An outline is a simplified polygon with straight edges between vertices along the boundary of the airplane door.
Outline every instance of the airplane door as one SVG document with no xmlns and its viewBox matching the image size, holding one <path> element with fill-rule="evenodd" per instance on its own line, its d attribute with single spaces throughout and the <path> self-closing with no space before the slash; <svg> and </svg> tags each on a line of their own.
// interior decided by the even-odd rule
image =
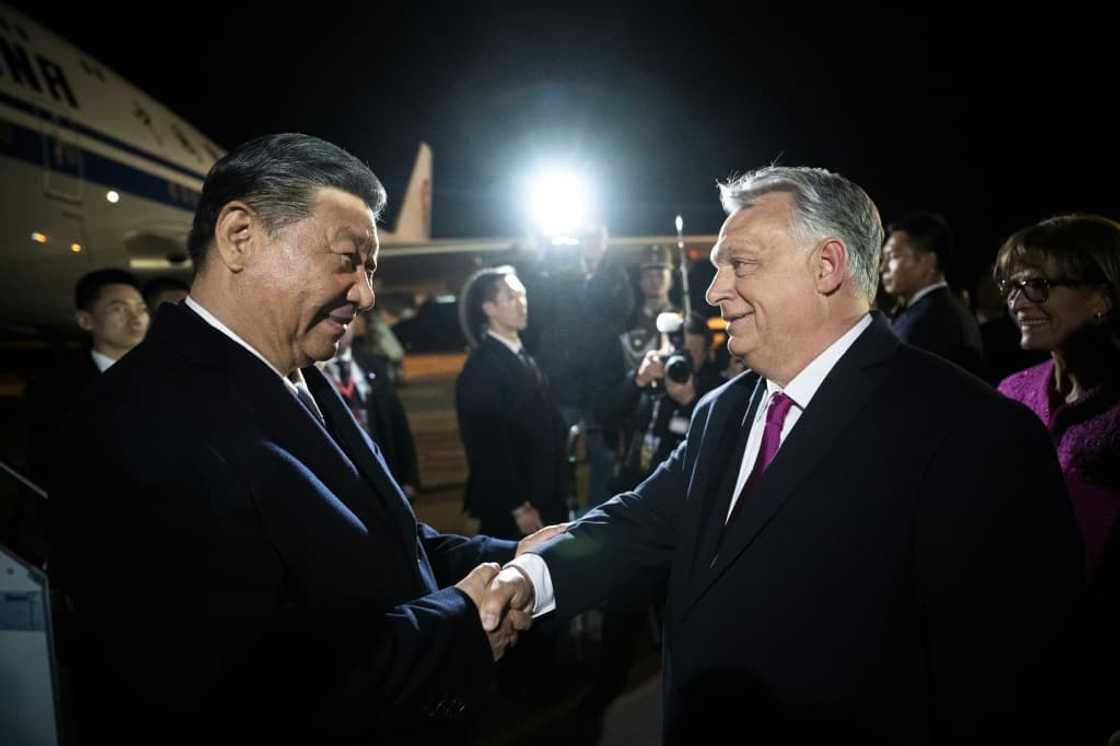
<svg viewBox="0 0 1120 746">
<path fill-rule="evenodd" d="M 40 116 L 42 127 L 43 188 L 47 197 L 73 204 L 81 204 L 83 199 L 84 167 L 82 152 L 80 148 L 80 135 L 72 129 L 73 123 L 61 115 L 40 108 Z"/>
</svg>

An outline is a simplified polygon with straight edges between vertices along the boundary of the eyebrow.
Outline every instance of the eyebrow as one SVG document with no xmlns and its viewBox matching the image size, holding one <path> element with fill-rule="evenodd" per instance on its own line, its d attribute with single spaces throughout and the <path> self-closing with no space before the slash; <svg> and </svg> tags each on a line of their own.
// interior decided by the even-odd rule
<svg viewBox="0 0 1120 746">
<path fill-rule="evenodd" d="M 334 240 L 337 241 L 347 239 L 351 241 L 358 247 L 372 246 L 372 236 L 365 234 L 358 234 L 348 227 L 343 226 L 336 232 Z"/>
<path fill-rule="evenodd" d="M 753 259 L 757 258 L 757 252 L 752 250 L 749 246 L 745 246 L 741 244 L 730 244 L 717 242 L 713 247 L 709 255 L 709 259 L 712 264 L 716 264 L 718 259 L 728 260 L 732 258 L 746 258 Z"/>
</svg>

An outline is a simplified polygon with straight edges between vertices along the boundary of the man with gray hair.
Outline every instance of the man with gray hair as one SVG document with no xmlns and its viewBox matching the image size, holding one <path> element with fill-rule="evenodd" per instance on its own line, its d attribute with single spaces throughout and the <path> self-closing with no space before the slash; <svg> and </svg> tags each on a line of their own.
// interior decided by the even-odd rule
<svg viewBox="0 0 1120 746">
<path fill-rule="evenodd" d="M 720 185 L 727 217 L 710 257 L 717 271 L 706 296 L 726 320 L 731 353 L 744 359 L 749 369 L 699 402 L 685 442 L 640 486 L 601 505 L 561 535 L 511 562 L 494 580 L 482 609 L 484 627 L 495 628 L 508 608 L 569 615 L 606 598 L 632 593 L 658 574 L 669 575 L 664 654 L 664 742 L 702 743 L 707 735 L 760 743 L 856 742 L 866 744 L 1014 742 L 1017 728 L 1038 726 L 1041 709 L 1026 717 L 1024 708 L 1039 693 L 1029 684 L 1064 625 L 1081 587 L 1081 550 L 1055 456 L 1046 434 L 1024 410 L 950 364 L 898 341 L 881 315 L 870 311 L 883 233 L 877 209 L 861 187 L 823 169 L 768 167 Z"/>
</svg>

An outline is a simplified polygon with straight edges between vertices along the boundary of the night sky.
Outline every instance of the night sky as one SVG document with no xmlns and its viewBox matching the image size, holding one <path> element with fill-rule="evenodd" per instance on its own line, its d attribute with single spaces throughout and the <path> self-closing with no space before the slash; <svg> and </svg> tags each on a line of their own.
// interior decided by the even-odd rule
<svg viewBox="0 0 1120 746">
<path fill-rule="evenodd" d="M 818 165 L 842 172 L 867 189 L 888 221 L 913 208 L 942 211 L 958 233 L 954 280 L 971 282 L 1010 231 L 1059 211 L 1086 210 L 1120 218 L 1117 186 L 1115 34 L 1106 20 L 1062 3 L 1049 12 L 996 17 L 976 2 L 970 11 L 886 11 L 856 17 L 849 3 L 824 11 L 783 4 L 690 7 L 647 3 L 588 8 L 572 3 L 312 4 L 280 12 L 278 3 L 249 9 L 214 3 L 149 3 L 140 9 L 90 4 L 79 11 L 16 1 L 14 5 L 122 75 L 227 148 L 253 136 L 277 130 L 301 130 L 338 143 L 370 163 L 394 197 L 403 189 L 419 140 L 430 142 L 435 154 L 433 233 L 438 237 L 514 235 L 525 229 L 522 190 L 533 165 L 561 159 L 583 166 L 594 178 L 603 215 L 615 235 L 671 233 L 674 214 L 683 212 L 687 233 L 715 233 L 721 220 L 714 180 L 767 163 Z"/>
</svg>

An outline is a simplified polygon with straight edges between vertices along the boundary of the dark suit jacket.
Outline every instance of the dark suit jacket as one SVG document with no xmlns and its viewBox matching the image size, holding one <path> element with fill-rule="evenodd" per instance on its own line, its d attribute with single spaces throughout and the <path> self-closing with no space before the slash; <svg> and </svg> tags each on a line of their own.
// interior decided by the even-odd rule
<svg viewBox="0 0 1120 746">
<path fill-rule="evenodd" d="M 976 375 L 983 377 L 985 373 L 982 341 L 978 324 L 971 311 L 960 302 L 947 287 L 943 287 L 932 291 L 901 311 L 893 322 L 893 329 L 902 341 L 914 346 L 922 348 L 956 364 Z"/>
<path fill-rule="evenodd" d="M 315 366 L 302 370 L 326 420 L 326 429 L 297 401 L 271 368 L 183 306 L 162 305 L 146 341 L 104 375 L 66 423 L 51 495 L 54 575 L 73 598 L 85 642 L 80 646 L 78 702 L 88 741 L 373 743 L 425 736 L 461 738 L 491 675 L 490 651 L 471 600 L 458 589 L 448 587 L 481 561 L 509 559 L 515 546 L 507 542 L 440 535 L 416 519 L 376 449 Z"/>
<path fill-rule="evenodd" d="M 83 349 L 80 353 L 66 357 L 56 369 L 32 381 L 25 392 L 24 403 L 28 425 L 27 455 L 28 475 L 42 487 L 51 469 L 55 453 L 55 437 L 63 419 L 75 402 L 100 375 L 100 371 L 93 360 L 89 349 Z"/>
<path fill-rule="evenodd" d="M 459 426 L 468 461 L 469 473 L 465 502 L 467 512 L 480 520 L 481 532 L 492 535 L 512 538 L 520 535 L 511 512 L 527 500 L 539 510 L 546 525 L 564 520 L 567 477 L 565 458 L 566 431 L 563 418 L 545 386 L 539 386 L 529 368 L 505 345 L 488 335 L 469 356 L 457 381 L 456 398 Z"/>
<path fill-rule="evenodd" d="M 697 405 L 687 439 L 643 485 L 602 505 L 540 551 L 549 566 L 560 614 L 572 613 L 620 593 L 657 570 L 670 569 L 664 652 L 664 732 L 668 743 L 702 743 L 709 733 L 728 732 L 763 743 L 960 744 L 998 733 L 991 743 L 1013 743 L 1010 727 L 1039 722 L 1019 710 L 1022 678 L 1063 625 L 1082 586 L 1082 552 L 1054 450 L 1036 417 L 959 369 L 898 341 L 879 314 L 835 366 L 726 530 L 717 558 L 716 545 L 742 455 L 741 423 L 750 421 L 766 384 L 749 371 L 711 393 Z"/>
</svg>

